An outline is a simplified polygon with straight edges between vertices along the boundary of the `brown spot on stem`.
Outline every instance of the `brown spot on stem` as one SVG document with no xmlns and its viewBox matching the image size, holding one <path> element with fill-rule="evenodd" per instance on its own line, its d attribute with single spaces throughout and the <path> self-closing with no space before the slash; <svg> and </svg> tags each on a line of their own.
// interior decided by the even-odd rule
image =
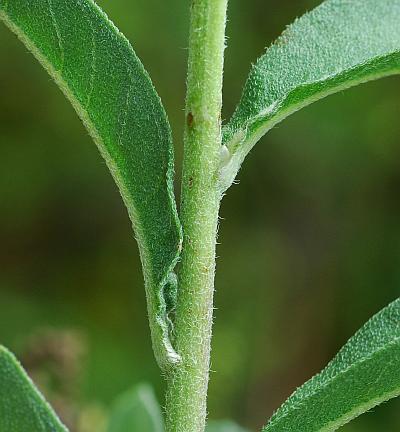
<svg viewBox="0 0 400 432">
<path fill-rule="evenodd" d="M 188 184 L 189 188 L 192 188 L 194 180 L 192 176 L 190 178 L 189 176 Z"/>
<path fill-rule="evenodd" d="M 187 125 L 190 129 L 193 126 L 194 118 L 193 114 L 190 111 L 187 115 Z"/>
</svg>

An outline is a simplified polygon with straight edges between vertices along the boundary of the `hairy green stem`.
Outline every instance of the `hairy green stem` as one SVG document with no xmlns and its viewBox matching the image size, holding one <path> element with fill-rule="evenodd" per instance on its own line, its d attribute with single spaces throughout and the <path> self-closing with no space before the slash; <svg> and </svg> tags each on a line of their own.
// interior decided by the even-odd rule
<svg viewBox="0 0 400 432">
<path fill-rule="evenodd" d="M 168 377 L 168 385 L 166 401 L 166 428 L 168 432 L 204 432 L 207 410 L 206 405 L 209 374 L 211 335 L 212 331 L 215 260 L 215 253 L 220 195 L 218 188 L 218 174 L 220 162 L 223 59 L 225 44 L 225 31 L 227 0 L 192 0 L 187 89 L 184 158 L 182 185 L 181 217 L 184 233 L 182 260 L 179 270 L 179 286 L 175 325 L 175 348 L 183 361 L 172 370 Z"/>
</svg>

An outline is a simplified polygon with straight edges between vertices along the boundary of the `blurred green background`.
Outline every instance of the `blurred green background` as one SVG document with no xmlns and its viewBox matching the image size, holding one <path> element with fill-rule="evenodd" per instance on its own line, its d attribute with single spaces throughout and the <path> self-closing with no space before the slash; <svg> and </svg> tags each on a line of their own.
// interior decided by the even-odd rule
<svg viewBox="0 0 400 432">
<path fill-rule="evenodd" d="M 288 395 L 327 363 L 343 343 L 374 313 L 399 296 L 400 278 L 400 78 L 392 77 L 337 94 L 294 115 L 269 133 L 249 156 L 239 176 L 240 184 L 232 188 L 223 203 L 219 240 L 215 304 L 216 308 L 209 404 L 210 418 L 232 418 L 255 432 Z M 2 26 L 0 30 L 0 140 L 1 148 L 0 193 L 0 341 L 18 355 L 74 431 L 90 431 L 91 418 L 100 422 L 111 400 L 134 383 L 146 381 L 154 386 L 161 402 L 164 384 L 152 355 L 145 309 L 145 297 L 138 253 L 126 211 L 102 159 L 71 107 L 43 70 L 17 39 Z M 168 111 L 174 132 L 178 173 L 182 154 L 182 135 L 189 0 L 103 0 L 98 2 L 130 40 L 151 75 Z M 237 101 L 250 65 L 295 17 L 318 4 L 319 0 L 230 0 L 224 94 L 224 118 L 228 119 Z M 400 400 L 388 402 L 341 430 L 349 432 L 400 431 Z"/>
</svg>

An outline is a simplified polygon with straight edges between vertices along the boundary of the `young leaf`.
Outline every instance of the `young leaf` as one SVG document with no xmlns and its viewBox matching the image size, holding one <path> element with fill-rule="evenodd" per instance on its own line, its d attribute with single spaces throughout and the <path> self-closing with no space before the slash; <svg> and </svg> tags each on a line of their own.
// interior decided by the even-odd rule
<svg viewBox="0 0 400 432">
<path fill-rule="evenodd" d="M 172 308 L 175 279 L 173 271 L 178 259 L 181 242 L 181 230 L 176 209 L 173 190 L 173 151 L 169 124 L 161 102 L 145 70 L 126 39 L 92 0 L 0 0 L 0 17 L 33 53 L 50 74 L 70 101 L 95 141 L 117 184 L 128 210 L 139 246 L 145 277 L 149 316 L 155 355 L 161 367 L 165 368 L 180 360 L 170 344 L 167 306 Z M 166 304 L 165 296 L 169 296 L 169 305 Z"/>
<path fill-rule="evenodd" d="M 241 100 L 230 121 L 224 128 L 223 153 L 229 155 L 221 162 L 220 187 L 223 192 L 231 185 L 245 157 L 260 138 L 275 125 L 294 112 L 328 95 L 361 83 L 400 72 L 400 0 L 328 0 L 293 23 L 253 66 L 244 88 Z"/>
<path fill-rule="evenodd" d="M 232 421 L 228 420 L 216 420 L 214 421 L 209 421 L 207 424 L 205 432 L 249 432 Z"/>
<path fill-rule="evenodd" d="M 356 417 L 385 401 L 400 395 L 400 299 L 397 299 L 367 322 L 347 343 L 321 373 L 314 377 L 294 392 L 284 404 L 276 412 L 263 430 L 265 432 L 329 432 L 334 431 Z"/>
<path fill-rule="evenodd" d="M 162 414 L 158 403 L 151 387 L 142 383 L 119 397 L 114 404 L 111 415 L 108 427 L 106 432 L 130 432 L 134 431 L 147 432 L 163 432 L 164 428 Z"/>
<path fill-rule="evenodd" d="M 17 360 L 8 350 L 0 345 L 0 431 L 9 432 L 67 432 L 67 429 L 62 424 L 52 409 L 34 385 Z"/>
</svg>

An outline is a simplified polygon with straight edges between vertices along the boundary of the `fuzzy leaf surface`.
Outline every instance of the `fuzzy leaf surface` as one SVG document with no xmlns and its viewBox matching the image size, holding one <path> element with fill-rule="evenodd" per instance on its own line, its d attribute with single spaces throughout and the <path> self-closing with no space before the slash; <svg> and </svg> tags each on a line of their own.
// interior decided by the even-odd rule
<svg viewBox="0 0 400 432">
<path fill-rule="evenodd" d="M 9 432 L 67 432 L 66 428 L 60 421 L 50 406 L 44 399 L 24 370 L 16 358 L 5 348 L 0 345 L 0 431 Z"/>
<path fill-rule="evenodd" d="M 145 384 L 141 384 L 120 396 L 115 402 L 111 414 L 107 432 L 130 432 L 134 431 L 147 432 L 164 432 L 164 426 L 161 410 L 151 387 Z"/>
<path fill-rule="evenodd" d="M 95 141 L 115 180 L 128 210 L 139 246 L 144 271 L 149 315 L 154 349 L 158 362 L 163 369 L 180 360 L 169 342 L 168 307 L 173 307 L 175 284 L 173 270 L 178 259 L 181 242 L 181 229 L 177 214 L 173 190 L 173 150 L 170 128 L 164 109 L 147 73 L 126 39 L 92 0 L 0 0 L 0 17 L 44 66 L 70 101 Z"/>
<path fill-rule="evenodd" d="M 311 379 L 293 393 L 289 398 L 276 412 L 263 430 L 265 432 L 330 432 L 336 430 L 356 417 L 385 401 L 400 395 L 400 300 L 399 298 L 369 320 L 344 346 L 322 372 Z"/>
<path fill-rule="evenodd" d="M 260 138 L 275 125 L 294 112 L 328 95 L 361 83 L 400 72 L 400 0 L 327 0 L 312 11 L 303 16 L 290 25 L 270 48 L 260 57 L 252 68 L 244 88 L 240 102 L 228 124 L 224 128 L 223 142 L 226 147 L 220 174 L 220 187 L 222 192 L 231 185 L 245 157 Z"/>
</svg>

